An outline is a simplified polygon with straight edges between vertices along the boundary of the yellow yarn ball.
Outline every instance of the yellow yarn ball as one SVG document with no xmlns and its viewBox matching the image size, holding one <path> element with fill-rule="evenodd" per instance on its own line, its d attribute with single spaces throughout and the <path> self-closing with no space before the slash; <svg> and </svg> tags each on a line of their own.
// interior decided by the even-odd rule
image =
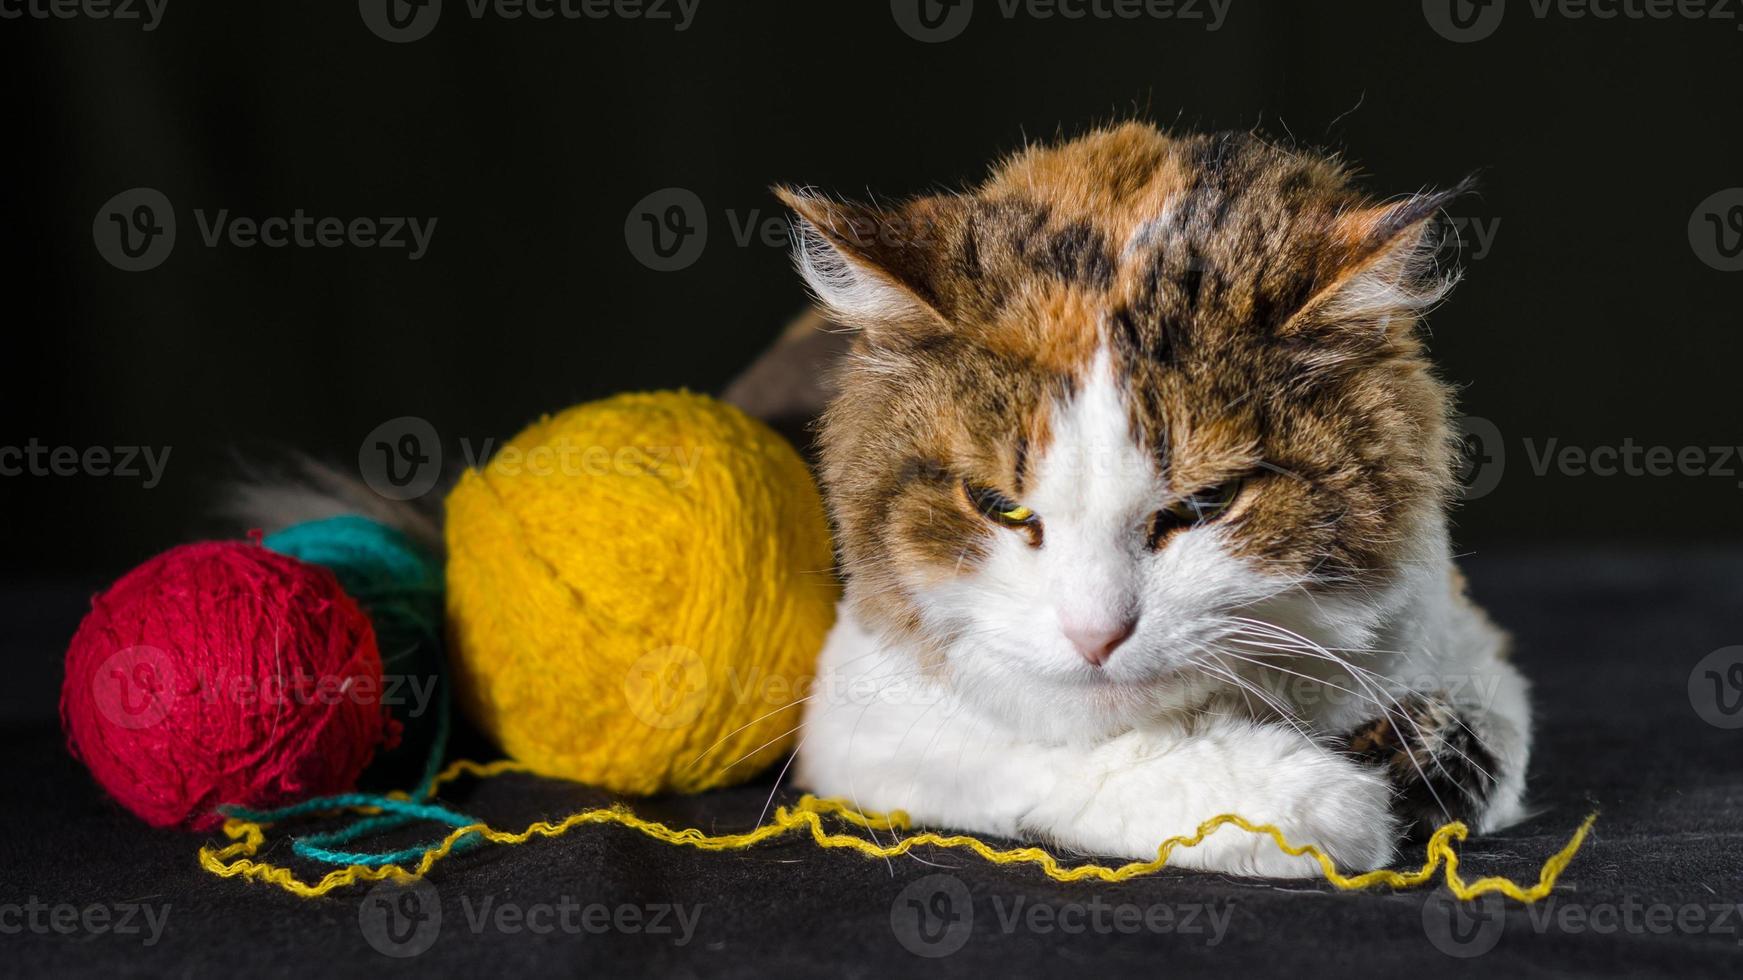
<svg viewBox="0 0 1743 980">
<path fill-rule="evenodd" d="M 750 777 L 786 752 L 839 594 L 824 507 L 805 463 L 781 436 L 732 406 L 688 391 L 622 395 L 542 418 L 505 445 L 484 468 L 468 470 L 447 499 L 447 602 L 456 693 L 468 716 L 512 756 L 539 772 L 636 794 L 700 791 Z"/>
</svg>

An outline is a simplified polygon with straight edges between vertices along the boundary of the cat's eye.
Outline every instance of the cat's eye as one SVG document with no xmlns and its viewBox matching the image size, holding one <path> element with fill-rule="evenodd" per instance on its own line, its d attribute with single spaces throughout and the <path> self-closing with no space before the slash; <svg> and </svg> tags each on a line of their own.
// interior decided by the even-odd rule
<svg viewBox="0 0 1743 980">
<path fill-rule="evenodd" d="M 1008 527 L 1020 527 L 1033 525 L 1038 517 L 1031 508 L 1012 501 L 1001 493 L 990 488 L 980 487 L 964 482 L 963 490 L 972 506 L 987 519 Z"/>
<path fill-rule="evenodd" d="M 1151 539 L 1154 544 L 1172 530 L 1200 525 L 1213 521 L 1222 516 L 1234 503 L 1242 488 L 1242 480 L 1232 480 L 1179 499 L 1155 514 L 1152 520 Z"/>
</svg>

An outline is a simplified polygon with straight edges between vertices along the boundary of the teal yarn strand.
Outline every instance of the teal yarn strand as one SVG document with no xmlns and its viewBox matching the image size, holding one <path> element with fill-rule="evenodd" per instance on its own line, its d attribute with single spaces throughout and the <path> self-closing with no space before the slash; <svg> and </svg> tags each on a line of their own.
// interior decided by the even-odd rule
<svg viewBox="0 0 1743 980">
<path fill-rule="evenodd" d="M 439 709 L 440 721 L 423 780 L 409 801 L 371 793 L 349 793 L 316 798 L 271 810 L 258 810 L 231 805 L 218 808 L 223 815 L 266 824 L 345 809 L 371 807 L 383 811 L 380 815 L 370 816 L 336 830 L 307 835 L 293 841 L 292 853 L 313 861 L 342 866 L 360 865 L 369 867 L 414 862 L 441 843 L 440 839 L 390 852 L 341 851 L 332 847 L 420 822 L 435 822 L 458 828 L 478 823 L 474 818 L 428 801 L 434 779 L 445 752 L 451 720 L 452 705 L 444 684 Z M 459 838 L 453 850 L 461 852 L 481 842 L 476 835 Z"/>
<path fill-rule="evenodd" d="M 426 821 L 458 828 L 478 822 L 471 817 L 428 800 L 445 755 L 452 722 L 452 706 L 441 643 L 443 623 L 443 574 L 439 565 L 402 532 L 367 518 L 348 515 L 300 524 L 266 537 L 262 543 L 271 550 L 328 568 L 372 619 L 386 679 L 400 678 L 401 692 L 434 697 L 436 710 L 405 713 L 401 745 L 384 753 L 371 772 L 404 770 L 421 753 L 424 761 L 409 801 L 363 792 L 332 795 L 266 811 L 231 805 L 218 808 L 223 815 L 267 824 L 340 810 L 367 807 L 382 811 L 337 829 L 303 836 L 293 841 L 293 853 L 308 860 L 337 865 L 379 866 L 418 860 L 441 840 L 389 852 L 364 852 L 337 849 L 360 839 Z M 457 840 L 455 850 L 463 850 L 480 842 L 475 835 Z"/>
</svg>

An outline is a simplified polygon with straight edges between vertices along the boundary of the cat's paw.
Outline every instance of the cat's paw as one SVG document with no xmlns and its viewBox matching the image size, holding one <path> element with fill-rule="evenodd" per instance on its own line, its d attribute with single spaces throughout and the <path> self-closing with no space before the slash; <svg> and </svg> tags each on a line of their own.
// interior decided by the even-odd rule
<svg viewBox="0 0 1743 980">
<path fill-rule="evenodd" d="M 1347 755 L 1384 773 L 1396 789 L 1393 808 L 1412 828 L 1424 832 L 1449 819 L 1479 823 L 1495 794 L 1499 763 L 1469 719 L 1445 698 L 1429 694 L 1412 694 L 1400 700 L 1396 709 L 1346 735 L 1343 746 Z"/>
<path fill-rule="evenodd" d="M 1030 814 L 1025 824 L 1076 850 L 1152 859 L 1166 839 L 1192 837 L 1203 822 L 1226 812 L 1255 824 L 1275 826 L 1292 845 L 1315 845 L 1342 871 L 1362 871 L 1390 864 L 1398 838 L 1398 824 L 1391 810 L 1392 787 L 1379 773 L 1289 731 L 1258 726 L 1224 733 L 1175 750 L 1158 751 L 1138 735 L 1122 736 L 1099 750 L 1094 764 L 1081 774 L 1082 792 L 1060 792 L 1053 803 Z M 1175 846 L 1168 861 L 1173 866 L 1260 877 L 1317 877 L 1323 869 L 1311 855 L 1289 855 L 1268 836 L 1225 824 L 1193 847 Z"/>
<path fill-rule="evenodd" d="M 1253 823 L 1275 826 L 1287 841 L 1297 846 L 1314 845 L 1341 871 L 1365 871 L 1391 864 L 1401 831 L 1392 809 L 1393 789 L 1384 779 L 1317 744 L 1290 739 L 1294 744 L 1279 750 L 1270 773 L 1243 781 L 1242 797 L 1230 803 L 1229 810 Z M 1216 869 L 1272 877 L 1320 877 L 1324 869 L 1311 855 L 1288 855 L 1268 836 L 1228 827 L 1215 831 L 1221 841 L 1218 850 L 1207 854 Z"/>
</svg>

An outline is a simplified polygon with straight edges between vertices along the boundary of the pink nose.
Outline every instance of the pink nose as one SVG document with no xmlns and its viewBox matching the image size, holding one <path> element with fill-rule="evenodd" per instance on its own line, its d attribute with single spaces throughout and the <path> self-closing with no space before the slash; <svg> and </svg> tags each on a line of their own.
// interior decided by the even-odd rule
<svg viewBox="0 0 1743 980">
<path fill-rule="evenodd" d="M 1103 620 L 1084 623 L 1068 620 L 1062 622 L 1062 631 L 1082 657 L 1093 666 L 1102 666 L 1109 660 L 1117 648 L 1134 633 L 1136 625 L 1136 619 L 1125 619 L 1113 621 Z"/>
</svg>

